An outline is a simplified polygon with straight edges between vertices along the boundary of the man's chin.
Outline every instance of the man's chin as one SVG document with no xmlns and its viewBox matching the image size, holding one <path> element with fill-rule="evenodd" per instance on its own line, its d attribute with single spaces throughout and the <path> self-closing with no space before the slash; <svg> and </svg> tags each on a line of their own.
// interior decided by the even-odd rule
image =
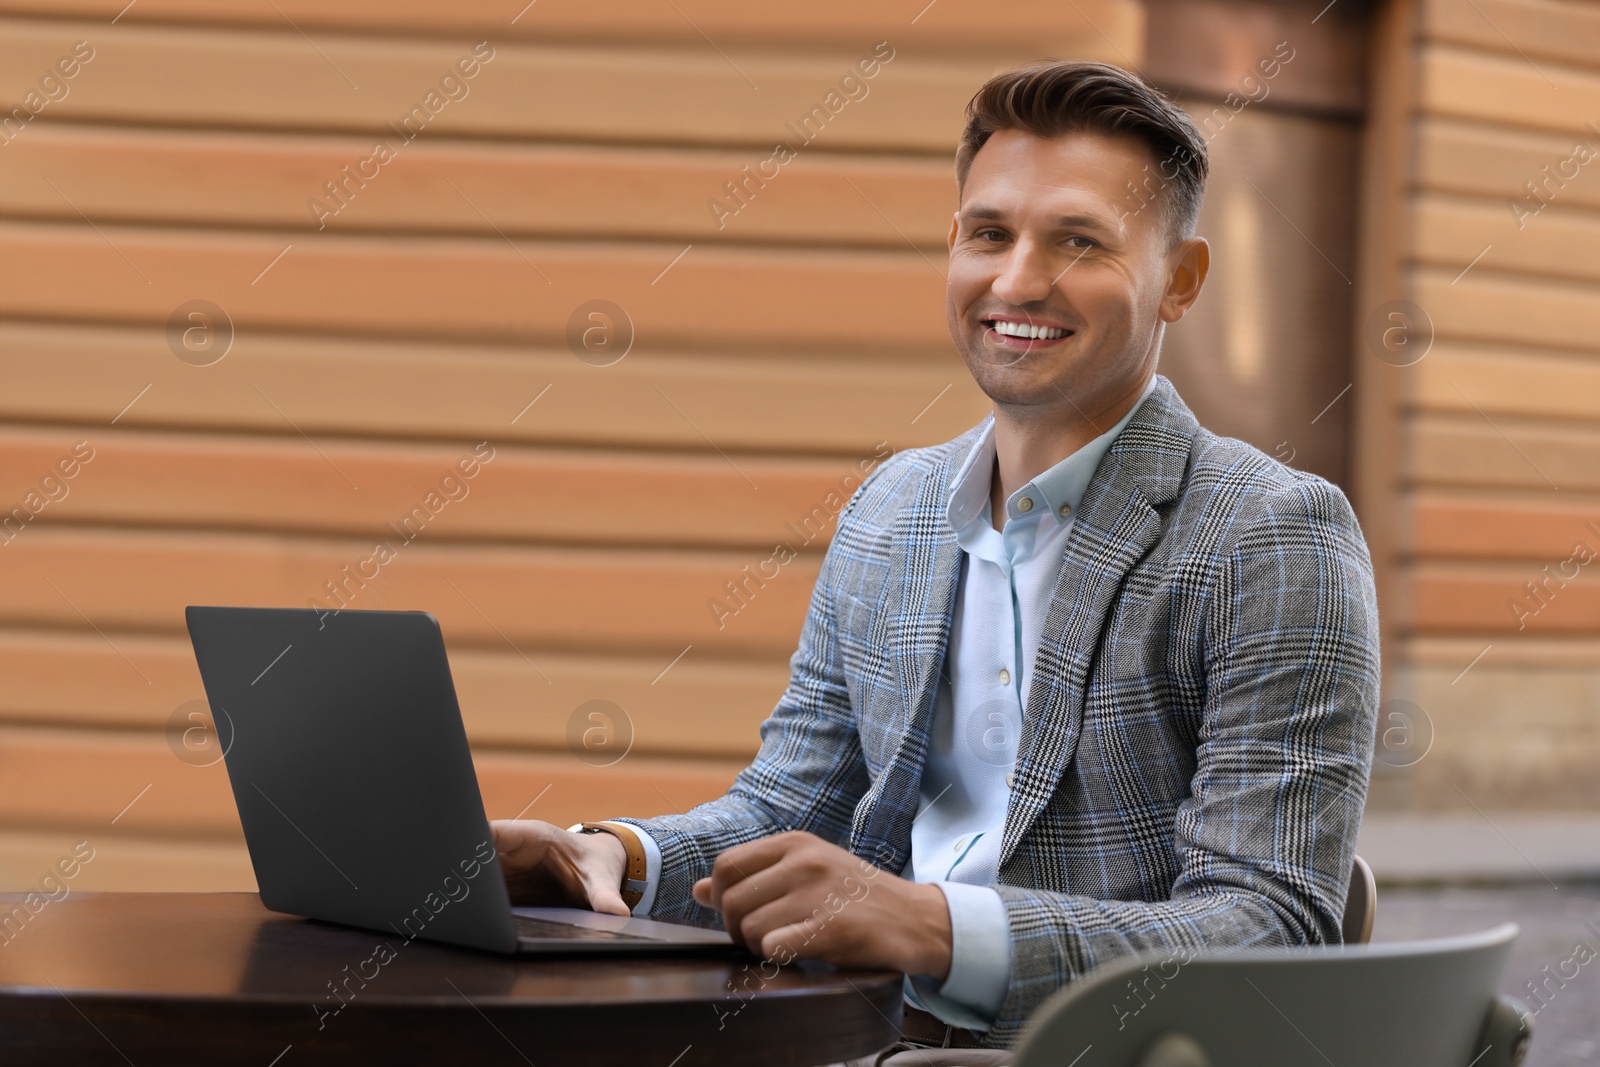
<svg viewBox="0 0 1600 1067">
<path fill-rule="evenodd" d="M 1038 361 L 1021 361 L 1009 366 L 998 366 L 983 361 L 987 353 L 980 352 L 976 359 L 969 353 L 965 354 L 968 371 L 982 392 L 996 404 L 1011 407 L 1029 407 L 1060 404 L 1064 393 L 1053 377 L 1046 377 Z"/>
<path fill-rule="evenodd" d="M 980 389 L 995 405 L 1015 410 L 1061 406 L 1064 393 L 1051 383 L 1025 382 L 988 379 L 974 375 Z"/>
</svg>

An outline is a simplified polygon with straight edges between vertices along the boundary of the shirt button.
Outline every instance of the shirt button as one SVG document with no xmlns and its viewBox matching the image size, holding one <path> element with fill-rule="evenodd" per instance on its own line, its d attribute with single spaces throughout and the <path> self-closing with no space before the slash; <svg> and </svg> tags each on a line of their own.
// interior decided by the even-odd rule
<svg viewBox="0 0 1600 1067">
<path fill-rule="evenodd" d="M 1017 503 L 1018 510 L 1024 512 L 1031 511 L 1034 502 L 1032 498 L 1024 496 Z"/>
<path fill-rule="evenodd" d="M 1011 772 L 1008 772 L 1005 778 L 1005 781 L 1008 788 L 1014 788 L 1016 776 L 1015 771 Z"/>
<path fill-rule="evenodd" d="M 1069 517 L 1072 510 L 1070 504 L 1062 504 L 1058 510 L 1061 517 L 1065 518 Z"/>
<path fill-rule="evenodd" d="M 998 673 L 999 682 L 1003 685 L 1008 685 L 1010 682 L 1010 671 L 1004 668 L 1001 668 Z"/>
</svg>

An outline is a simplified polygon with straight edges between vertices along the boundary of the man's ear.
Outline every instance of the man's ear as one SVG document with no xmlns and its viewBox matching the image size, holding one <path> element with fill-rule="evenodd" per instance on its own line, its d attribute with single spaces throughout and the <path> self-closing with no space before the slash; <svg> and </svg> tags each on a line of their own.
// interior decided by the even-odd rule
<svg viewBox="0 0 1600 1067">
<path fill-rule="evenodd" d="M 947 250 L 952 251 L 959 231 L 959 213 L 953 213 L 951 227 L 948 235 L 947 244 Z"/>
<path fill-rule="evenodd" d="M 1159 308 L 1160 319 L 1171 324 L 1181 319 L 1198 297 L 1209 269 L 1209 244 L 1203 237 L 1193 237 L 1180 242 L 1167 256 L 1169 273 L 1167 286 Z"/>
</svg>

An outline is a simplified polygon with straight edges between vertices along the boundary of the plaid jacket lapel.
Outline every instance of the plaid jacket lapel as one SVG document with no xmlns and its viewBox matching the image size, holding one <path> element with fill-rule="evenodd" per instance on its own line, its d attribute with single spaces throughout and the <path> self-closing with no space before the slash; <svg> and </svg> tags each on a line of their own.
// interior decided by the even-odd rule
<svg viewBox="0 0 1600 1067">
<path fill-rule="evenodd" d="M 1018 751 L 1019 755 L 999 861 L 1003 868 L 1036 818 L 1055 794 L 1061 777 L 1073 758 L 1081 725 L 1090 672 L 1126 575 L 1157 543 L 1163 526 L 1157 508 L 1175 498 L 1181 486 L 1198 423 L 1164 377 L 1112 446 L 1083 497 L 1071 531 L 1035 661 Z"/>
<path fill-rule="evenodd" d="M 891 561 L 886 602 L 892 614 L 889 638 L 901 701 L 901 736 L 894 753 L 855 811 L 851 850 L 890 872 L 900 872 L 910 861 L 910 829 L 919 805 L 921 775 L 929 739 L 929 726 L 948 645 L 955 597 L 961 571 L 962 551 L 946 516 L 951 482 L 988 420 L 967 434 L 964 446 L 955 450 L 936 475 L 923 480 L 909 509 L 896 520 L 895 552 Z"/>
</svg>

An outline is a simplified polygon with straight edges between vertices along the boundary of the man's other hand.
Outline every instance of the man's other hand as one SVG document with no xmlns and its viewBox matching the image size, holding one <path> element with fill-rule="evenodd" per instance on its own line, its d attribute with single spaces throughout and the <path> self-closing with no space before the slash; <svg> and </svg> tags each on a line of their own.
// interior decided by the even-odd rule
<svg viewBox="0 0 1600 1067">
<path fill-rule="evenodd" d="M 720 911 L 729 934 L 752 951 L 783 964 L 797 958 L 817 958 L 844 967 L 885 967 L 909 974 L 945 979 L 951 966 L 952 938 L 948 906 L 938 886 L 908 881 L 873 866 L 858 856 L 806 832 L 790 831 L 728 849 L 716 858 L 711 877 L 696 882 L 692 893 L 697 903 Z"/>
<path fill-rule="evenodd" d="M 625 916 L 631 913 L 619 895 L 627 860 L 623 843 L 610 833 L 578 834 L 538 820 L 496 820 L 490 824 L 502 871 L 513 905 L 531 905 L 587 907 L 594 911 Z"/>
</svg>

